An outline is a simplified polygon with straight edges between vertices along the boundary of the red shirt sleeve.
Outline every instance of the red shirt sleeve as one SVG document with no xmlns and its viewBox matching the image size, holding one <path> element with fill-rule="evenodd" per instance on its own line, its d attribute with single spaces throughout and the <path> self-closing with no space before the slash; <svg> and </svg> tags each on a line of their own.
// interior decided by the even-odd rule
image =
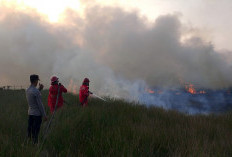
<svg viewBox="0 0 232 157">
<path fill-rule="evenodd" d="M 67 89 L 62 85 L 61 87 L 61 91 L 64 93 L 67 93 Z"/>
</svg>

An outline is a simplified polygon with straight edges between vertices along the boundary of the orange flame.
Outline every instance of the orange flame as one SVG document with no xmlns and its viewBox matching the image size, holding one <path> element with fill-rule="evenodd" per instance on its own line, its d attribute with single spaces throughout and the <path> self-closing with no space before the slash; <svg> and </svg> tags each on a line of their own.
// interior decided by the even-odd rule
<svg viewBox="0 0 232 157">
<path fill-rule="evenodd" d="M 185 85 L 185 89 L 190 93 L 193 94 L 197 94 L 196 89 L 195 89 L 193 84 L 187 84 L 189 85 Z"/>
<path fill-rule="evenodd" d="M 203 90 L 203 91 L 198 92 L 201 94 L 206 94 L 206 91 Z"/>
<path fill-rule="evenodd" d="M 150 89 L 146 89 L 147 92 L 151 94 L 154 94 L 156 92 Z"/>
<path fill-rule="evenodd" d="M 158 90 L 156 91 L 148 88 L 147 87 L 146 92 L 152 94 L 157 93 L 158 94 L 162 94 L 164 92 L 162 90 Z"/>
<path fill-rule="evenodd" d="M 68 87 L 67 91 L 68 89 L 68 92 L 72 92 L 73 82 L 72 78 L 69 83 Z"/>
<path fill-rule="evenodd" d="M 181 84 L 182 85 L 184 86 L 186 91 L 191 94 L 206 94 L 207 92 L 203 90 L 197 90 L 193 84 L 189 83 L 184 83 L 184 81 L 180 79 L 179 80 Z M 147 92 L 151 94 L 158 93 L 156 94 L 161 94 L 164 92 L 161 90 L 155 90 L 157 91 L 147 88 L 146 91 Z M 180 95 L 182 93 L 177 91 L 175 93 L 176 95 Z"/>
<path fill-rule="evenodd" d="M 77 85 L 74 85 L 73 88 L 73 94 L 77 94 Z"/>
<path fill-rule="evenodd" d="M 67 88 L 68 92 L 75 94 L 77 94 L 78 90 L 78 87 L 76 83 L 74 83 L 74 82 L 71 78 L 69 85 L 68 86 L 68 90 Z"/>
</svg>

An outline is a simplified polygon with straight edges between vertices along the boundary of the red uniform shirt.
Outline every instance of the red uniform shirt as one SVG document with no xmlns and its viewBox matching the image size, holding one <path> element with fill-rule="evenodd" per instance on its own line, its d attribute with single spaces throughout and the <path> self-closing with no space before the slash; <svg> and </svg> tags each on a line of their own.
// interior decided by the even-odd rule
<svg viewBox="0 0 232 157">
<path fill-rule="evenodd" d="M 58 92 L 58 85 L 51 85 L 49 89 L 48 102 L 48 106 L 50 107 L 50 111 L 53 112 L 55 108 L 57 98 Z M 58 108 L 62 106 L 63 106 L 63 98 L 62 93 L 66 93 L 67 91 L 67 90 L 62 84 L 60 87 L 59 97 L 57 105 L 57 109 Z"/>
<path fill-rule="evenodd" d="M 89 95 L 89 87 L 85 85 L 83 85 L 80 87 L 79 94 L 79 99 L 82 105 L 85 105 L 83 104 L 87 105 L 88 101 L 87 99 Z"/>
</svg>

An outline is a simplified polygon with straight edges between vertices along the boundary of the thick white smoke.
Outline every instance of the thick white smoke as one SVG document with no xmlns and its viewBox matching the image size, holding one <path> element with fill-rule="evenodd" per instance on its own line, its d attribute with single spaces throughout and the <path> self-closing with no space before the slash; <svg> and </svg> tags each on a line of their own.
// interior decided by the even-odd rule
<svg viewBox="0 0 232 157">
<path fill-rule="evenodd" d="M 120 8 L 95 6 L 86 9 L 83 17 L 73 10 L 67 10 L 63 24 L 50 24 L 40 15 L 32 10 L 21 11 L 10 7 L 0 6 L 0 85 L 27 85 L 29 82 L 29 75 L 33 73 L 39 74 L 44 84 L 49 86 L 49 77 L 54 74 L 58 75 L 66 86 L 72 78 L 77 83 L 75 84 L 80 85 L 84 77 L 89 77 L 91 81 L 91 89 L 101 94 L 116 97 L 125 98 L 131 100 L 140 100 L 141 92 L 145 88 L 158 86 L 169 87 L 181 87 L 180 80 L 184 82 L 190 82 L 200 87 L 217 89 L 232 86 L 231 56 L 229 56 L 230 52 L 224 53 L 215 51 L 212 44 L 197 36 L 193 36 L 183 41 L 180 39 L 187 34 L 183 34 L 183 25 L 180 21 L 179 16 L 174 14 L 170 15 L 161 16 L 152 23 L 147 24 L 146 18 L 141 16 L 136 12 L 127 12 Z"/>
</svg>

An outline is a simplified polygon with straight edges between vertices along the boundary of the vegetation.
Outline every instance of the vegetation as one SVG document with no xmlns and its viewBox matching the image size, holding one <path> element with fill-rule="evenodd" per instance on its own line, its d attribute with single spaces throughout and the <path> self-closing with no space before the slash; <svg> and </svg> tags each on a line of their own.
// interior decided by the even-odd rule
<svg viewBox="0 0 232 157">
<path fill-rule="evenodd" d="M 27 123 L 27 104 L 24 91 L 0 91 L 0 112 L 0 156 L 34 156 L 39 152 L 39 156 L 133 156 L 225 156 L 232 156 L 232 113 L 227 113 L 223 115 L 196 115 L 194 116 L 186 115 L 173 111 L 166 111 L 162 109 L 153 107 L 149 108 L 142 105 L 128 103 L 121 100 L 110 100 L 107 102 L 95 99 L 91 99 L 88 107 L 84 108 L 77 106 L 78 99 L 76 95 L 68 94 L 64 96 L 69 105 L 64 105 L 62 109 L 58 110 L 53 121 L 45 143 L 40 152 L 38 150 L 41 145 L 36 146 L 27 141 L 26 135 Z M 49 113 L 46 102 L 48 91 L 42 92 L 44 104 L 46 107 L 47 113 Z M 47 122 L 43 122 L 40 135 L 42 135 Z"/>
</svg>

